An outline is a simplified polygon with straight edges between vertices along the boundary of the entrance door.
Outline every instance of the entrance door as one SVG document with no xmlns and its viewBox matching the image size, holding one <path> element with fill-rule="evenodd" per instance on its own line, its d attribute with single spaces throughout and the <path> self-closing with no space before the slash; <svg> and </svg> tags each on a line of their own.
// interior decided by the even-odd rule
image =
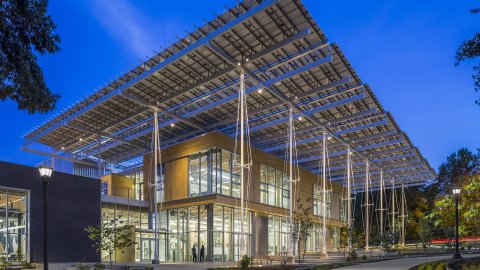
<svg viewBox="0 0 480 270">
<path fill-rule="evenodd" d="M 155 240 L 150 238 L 142 238 L 140 239 L 141 251 L 140 249 L 141 257 L 141 261 L 147 262 L 151 262 L 154 256 L 154 248 Z"/>
</svg>

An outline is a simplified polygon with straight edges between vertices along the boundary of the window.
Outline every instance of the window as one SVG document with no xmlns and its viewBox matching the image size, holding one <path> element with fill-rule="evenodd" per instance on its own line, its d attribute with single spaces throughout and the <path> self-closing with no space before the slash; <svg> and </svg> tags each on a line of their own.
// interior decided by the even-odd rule
<svg viewBox="0 0 480 270">
<path fill-rule="evenodd" d="M 323 213 L 324 209 L 323 194 L 323 190 L 321 186 L 319 185 L 314 184 L 313 199 L 313 209 L 314 215 L 322 216 L 323 218 L 324 214 Z M 326 216 L 327 218 L 331 218 L 331 192 L 327 190 L 326 197 Z"/>
<path fill-rule="evenodd" d="M 340 198 L 339 201 L 339 217 L 340 221 L 346 222 L 346 213 L 345 209 L 346 211 L 345 203 L 344 199 Z"/>
<path fill-rule="evenodd" d="M 135 199 L 140 200 L 144 200 L 144 192 L 143 187 L 144 183 L 143 176 L 143 171 L 139 171 L 128 175 L 129 178 L 133 178 L 134 179 L 134 183 Z"/>
<path fill-rule="evenodd" d="M 288 218 L 275 216 L 268 216 L 268 255 L 272 256 L 273 255 L 281 255 L 286 252 L 287 252 L 288 248 L 288 240 L 290 236 L 289 231 L 289 222 Z"/>
<path fill-rule="evenodd" d="M 29 258 L 28 248 L 27 243 L 29 243 L 28 236 L 29 238 L 29 222 L 28 195 L 26 191 L 12 191 L 2 188 L 0 191 L 0 247 L 3 251 L 3 255 L 6 260 L 10 260 L 16 256 L 16 254 L 20 253 L 27 258 Z"/>
<path fill-rule="evenodd" d="M 209 151 L 197 154 L 196 154 L 189 157 L 189 169 L 188 171 L 189 175 L 190 197 L 194 197 L 199 196 L 210 194 L 212 192 L 209 188 L 209 183 L 211 183 L 210 177 L 209 162 Z"/>
<path fill-rule="evenodd" d="M 235 197 L 240 197 L 240 170 L 235 161 L 237 159 L 238 161 L 238 155 L 235 154 L 220 148 L 213 148 L 213 149 L 193 155 L 189 156 L 189 187 L 190 197 L 201 196 L 214 193 Z"/>
<path fill-rule="evenodd" d="M 260 197 L 261 203 L 269 204 L 270 205 L 285 208 L 289 208 L 289 183 L 288 178 L 285 173 L 274 169 L 264 165 L 261 165 L 260 172 Z"/>
</svg>

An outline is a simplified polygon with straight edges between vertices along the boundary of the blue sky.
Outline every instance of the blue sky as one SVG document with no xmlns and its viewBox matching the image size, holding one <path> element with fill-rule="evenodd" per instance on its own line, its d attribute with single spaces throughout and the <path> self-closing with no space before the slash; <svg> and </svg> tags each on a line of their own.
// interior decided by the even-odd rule
<svg viewBox="0 0 480 270">
<path fill-rule="evenodd" d="M 475 16 L 468 13 L 469 9 L 478 6 L 478 1 L 469 0 L 421 1 L 338 1 L 304 0 L 305 5 L 331 42 L 337 42 L 364 82 L 370 84 L 385 109 L 391 112 L 398 123 L 433 166 L 437 168 L 448 154 L 462 147 L 474 150 L 480 146 L 480 106 L 474 104 L 475 95 L 471 78 L 473 62 L 454 67 L 454 54 L 461 41 L 480 30 L 480 15 Z M 201 25 L 214 17 L 213 13 L 222 13 L 224 5 L 233 6 L 235 1 L 204 0 L 184 1 L 83 0 L 50 0 L 49 12 L 58 26 L 58 32 L 62 40 L 60 53 L 41 57 L 40 61 L 49 87 L 62 95 L 56 111 L 46 115 L 32 115 L 18 111 L 15 104 L 9 101 L 0 103 L 2 122 L 5 128 L 0 136 L 3 142 L 0 151 L 0 160 L 29 165 L 33 165 L 45 159 L 41 156 L 24 152 L 19 149 L 23 141 L 20 136 L 63 108 L 79 100 L 144 60 L 155 51 L 159 51 L 187 31 L 194 30 L 194 25 Z"/>
</svg>

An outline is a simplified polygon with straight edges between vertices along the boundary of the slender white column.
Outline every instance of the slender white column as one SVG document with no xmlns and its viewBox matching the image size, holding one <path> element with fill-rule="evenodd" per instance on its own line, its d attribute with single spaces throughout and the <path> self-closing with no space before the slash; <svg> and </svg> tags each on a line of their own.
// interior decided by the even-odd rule
<svg viewBox="0 0 480 270">
<path fill-rule="evenodd" d="M 370 231 L 369 216 L 369 206 L 370 208 L 369 199 L 369 176 L 370 178 L 369 171 L 369 162 L 370 161 L 366 160 L 366 170 L 365 185 L 364 190 L 365 188 L 365 244 L 366 242 L 365 251 L 368 252 L 369 250 L 369 235 Z"/>
<path fill-rule="evenodd" d="M 244 125 L 245 117 L 245 101 L 244 78 L 244 72 L 241 68 L 240 79 L 240 163 L 241 185 L 240 195 L 241 205 L 241 221 L 240 258 L 246 255 L 245 248 L 245 230 L 244 225 L 245 221 L 244 196 L 245 168 L 244 151 L 245 144 L 244 146 L 245 136 L 245 123 Z"/>
<path fill-rule="evenodd" d="M 352 222 L 351 213 L 352 209 L 351 208 L 351 171 L 350 173 L 351 165 L 351 154 L 350 147 L 348 147 L 347 154 L 347 205 L 347 220 L 348 240 L 348 251 L 352 251 L 351 232 Z"/>
<path fill-rule="evenodd" d="M 392 189 L 391 194 L 392 200 L 391 204 L 392 202 L 392 227 L 391 229 L 392 233 L 395 233 L 395 210 L 396 212 L 395 207 L 395 180 L 393 177 L 392 182 Z"/>
<path fill-rule="evenodd" d="M 380 172 L 380 210 L 379 208 L 380 214 L 380 246 L 383 246 L 384 225 L 384 184 L 383 173 L 383 169 L 381 169 Z"/>
<path fill-rule="evenodd" d="M 102 176 L 101 165 L 101 137 L 102 136 L 98 135 L 97 142 L 98 147 L 97 154 L 97 173 L 99 180 Z"/>
<path fill-rule="evenodd" d="M 154 167 L 153 190 L 153 196 L 154 214 L 155 212 L 154 219 L 154 258 L 152 261 L 153 264 L 159 264 L 159 252 L 158 229 L 158 221 L 157 196 L 158 174 L 158 147 L 159 149 L 158 140 L 159 135 L 158 124 L 158 114 L 157 110 L 154 110 L 154 136 L 153 140 L 154 142 L 154 152 L 153 150 L 154 158 L 154 162 L 153 167 Z"/>
<path fill-rule="evenodd" d="M 293 177 L 293 124 L 294 126 L 293 117 L 293 108 L 290 108 L 289 111 L 289 188 L 290 192 L 289 215 L 289 226 L 290 230 L 289 245 L 288 255 L 290 256 L 294 255 L 294 251 L 293 234 L 293 212 L 294 202 L 293 181 L 294 181 Z"/>
<path fill-rule="evenodd" d="M 406 183 L 402 182 L 401 197 L 401 215 L 402 219 L 401 238 L 401 246 L 404 247 L 405 245 L 405 184 Z"/>
<path fill-rule="evenodd" d="M 327 255 L 326 239 L 327 235 L 327 225 L 326 227 L 327 219 L 327 206 L 326 185 L 327 178 L 326 169 L 326 156 L 327 152 L 326 149 L 327 143 L 326 138 L 327 134 L 325 130 L 323 130 L 323 142 L 322 165 L 322 169 L 323 187 L 322 192 L 323 198 L 323 226 L 322 230 L 323 242 L 322 254 Z"/>
</svg>

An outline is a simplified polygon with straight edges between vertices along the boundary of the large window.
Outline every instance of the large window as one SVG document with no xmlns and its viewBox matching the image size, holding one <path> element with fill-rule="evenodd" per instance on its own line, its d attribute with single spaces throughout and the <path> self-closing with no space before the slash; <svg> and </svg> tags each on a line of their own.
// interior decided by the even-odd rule
<svg viewBox="0 0 480 270">
<path fill-rule="evenodd" d="M 214 205 L 213 210 L 213 261 L 225 261 L 240 260 L 241 238 L 241 210 L 222 206 Z M 251 212 L 246 212 L 244 227 L 245 233 L 245 251 L 250 255 L 250 245 L 251 233 L 250 218 Z"/>
<path fill-rule="evenodd" d="M 15 260 L 19 252 L 28 259 L 28 245 L 27 247 L 28 239 L 28 209 L 27 194 L 26 192 L 12 191 L 0 188 L 0 252 L 8 261 Z"/>
<path fill-rule="evenodd" d="M 134 183 L 135 199 L 140 200 L 144 200 L 144 190 L 143 186 L 144 184 L 143 175 L 144 177 L 143 171 L 139 171 L 128 175 L 129 178 L 133 178 L 134 179 Z"/>
<path fill-rule="evenodd" d="M 281 255 L 288 251 L 288 240 L 290 235 L 289 232 L 289 222 L 288 218 L 275 216 L 268 216 L 268 253 L 270 256 L 275 255 Z"/>
<path fill-rule="evenodd" d="M 144 175 L 143 171 L 139 171 L 131 174 L 127 175 L 127 177 L 134 179 L 134 190 L 135 196 L 134 198 L 138 200 L 144 200 Z M 164 200 L 164 184 L 165 166 L 163 162 L 162 165 L 158 165 L 157 170 L 159 177 L 158 175 L 157 188 L 157 201 L 159 202 L 163 202 Z"/>
<path fill-rule="evenodd" d="M 322 186 L 314 184 L 313 199 L 313 211 L 314 215 L 322 216 L 323 217 L 324 215 L 323 210 L 324 212 L 323 191 Z M 331 192 L 327 190 L 326 193 L 326 216 L 327 218 L 331 218 Z"/>
<path fill-rule="evenodd" d="M 261 203 L 269 204 L 270 205 L 285 208 L 289 208 L 289 185 L 288 178 L 285 173 L 274 169 L 264 165 L 261 165 L 260 170 L 260 197 Z"/>
<path fill-rule="evenodd" d="M 217 148 L 213 148 L 213 149 L 193 155 L 189 156 L 189 168 L 188 172 L 189 178 L 189 191 L 190 197 L 202 196 L 214 193 L 235 197 L 240 197 L 240 170 L 235 161 L 236 155 L 223 149 Z"/>
</svg>

